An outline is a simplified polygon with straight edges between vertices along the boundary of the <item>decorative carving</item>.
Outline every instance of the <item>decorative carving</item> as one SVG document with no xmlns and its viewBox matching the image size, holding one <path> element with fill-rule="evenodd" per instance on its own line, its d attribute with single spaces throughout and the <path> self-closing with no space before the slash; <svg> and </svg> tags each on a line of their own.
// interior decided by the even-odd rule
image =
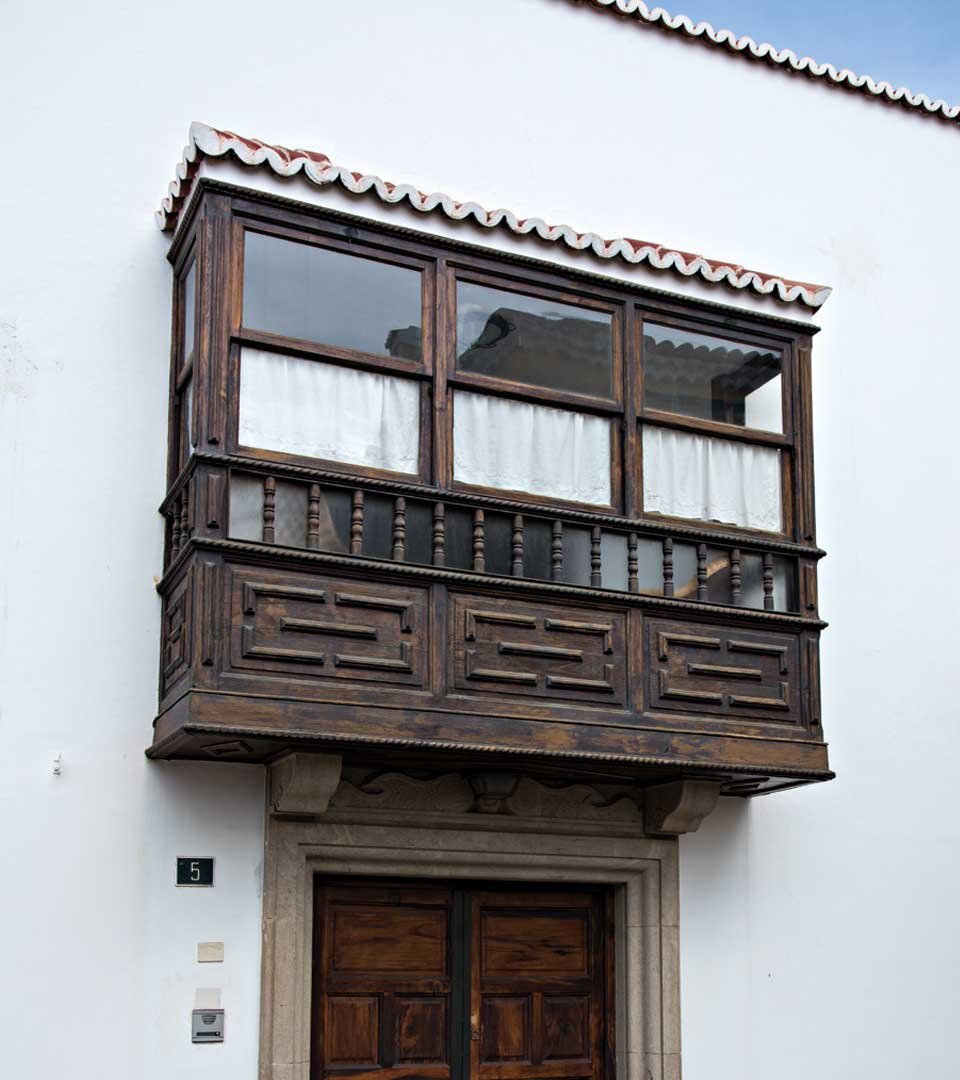
<svg viewBox="0 0 960 1080">
<path fill-rule="evenodd" d="M 681 708 L 766 720 L 799 722 L 799 655 L 797 638 L 785 635 L 757 634 L 720 629 L 716 627 L 649 620 L 646 625 L 651 707 L 658 709 Z"/>
<path fill-rule="evenodd" d="M 597 698 L 606 702 L 623 700 L 625 679 L 624 617 L 619 613 L 598 613 L 596 620 L 583 618 L 581 610 L 489 600 L 480 607 L 466 597 L 454 597 L 452 635 L 456 645 L 454 678 L 458 688 L 498 692 L 511 692 L 548 698 L 567 697 L 577 700 Z"/>
<path fill-rule="evenodd" d="M 716 807 L 722 785 L 719 781 L 686 779 L 646 788 L 644 794 L 645 827 L 647 832 L 653 834 L 675 835 L 697 831 L 702 821 Z"/>
<path fill-rule="evenodd" d="M 322 815 L 327 809 L 341 779 L 342 758 L 338 755 L 297 753 L 290 754 L 274 763 L 270 769 L 270 800 L 273 811 L 280 814 Z"/>
<path fill-rule="evenodd" d="M 426 664 L 425 595 L 420 591 L 379 584 L 369 590 L 354 582 L 313 577 L 300 579 L 304 584 L 290 584 L 298 579 L 271 570 L 241 570 L 234 578 L 234 603 L 241 611 L 239 641 L 234 640 L 233 666 L 306 673 L 317 676 L 388 680 L 422 685 Z"/>
<path fill-rule="evenodd" d="M 192 572 L 186 572 L 166 600 L 164 607 L 162 644 L 162 684 L 164 693 L 187 672 L 190 661 L 189 631 L 190 627 L 190 610 L 192 587 Z"/>
<path fill-rule="evenodd" d="M 466 777 L 454 773 L 420 779 L 396 771 L 369 776 L 348 770 L 330 802 L 330 810 L 364 810 L 452 815 L 458 814 L 509 815 L 521 818 L 641 823 L 643 817 L 639 803 L 640 791 L 612 785 L 589 786 L 584 784 L 552 785 L 512 773 L 498 772 L 473 773 Z"/>
</svg>

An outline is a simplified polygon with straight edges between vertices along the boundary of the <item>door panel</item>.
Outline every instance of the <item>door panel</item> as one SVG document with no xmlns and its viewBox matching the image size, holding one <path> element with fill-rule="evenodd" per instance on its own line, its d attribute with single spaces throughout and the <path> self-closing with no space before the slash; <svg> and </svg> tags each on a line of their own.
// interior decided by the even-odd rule
<svg viewBox="0 0 960 1080">
<path fill-rule="evenodd" d="M 315 896 L 312 1080 L 502 1080 L 603 1080 L 612 1058 L 612 1025 L 606 1016 L 611 948 L 607 931 L 608 897 L 595 890 L 498 889 L 394 883 L 342 884 L 317 880 Z"/>
<path fill-rule="evenodd" d="M 484 891 L 470 895 L 470 918 L 472 933 L 471 994 L 471 1080 L 601 1080 L 605 1065 L 604 1025 L 606 1005 L 605 923 L 603 897 L 594 892 L 543 893 Z"/>
<path fill-rule="evenodd" d="M 317 1078 L 349 1074 L 352 1080 L 401 1080 L 416 1077 L 431 1080 L 450 1080 L 450 939 L 451 889 L 428 886 L 346 886 L 318 884 L 315 897 L 313 1076 Z"/>
</svg>

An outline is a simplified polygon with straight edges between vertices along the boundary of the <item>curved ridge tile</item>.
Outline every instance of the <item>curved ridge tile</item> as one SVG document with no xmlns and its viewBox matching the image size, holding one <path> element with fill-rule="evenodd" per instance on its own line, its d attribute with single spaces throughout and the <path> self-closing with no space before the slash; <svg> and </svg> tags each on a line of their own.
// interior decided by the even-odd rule
<svg viewBox="0 0 960 1080">
<path fill-rule="evenodd" d="M 724 285 L 766 296 L 773 295 L 785 303 L 799 302 L 811 308 L 819 308 L 832 292 L 826 286 L 791 280 L 745 268 L 737 264 L 626 237 L 606 239 L 593 232 L 578 232 L 567 224 L 551 225 L 539 218 L 519 218 L 509 209 L 487 210 L 475 202 L 461 202 L 442 192 L 424 193 L 408 184 L 394 184 L 372 174 L 362 174 L 334 164 L 327 155 L 314 151 L 292 150 L 195 122 L 190 127 L 189 142 L 156 217 L 162 230 L 174 231 L 202 159 L 230 156 L 249 167 L 268 167 L 277 175 L 288 178 L 300 172 L 316 186 L 338 185 L 355 196 L 372 195 L 387 204 L 409 203 L 412 208 L 424 214 L 439 212 L 454 222 L 469 219 L 488 229 L 503 227 L 518 236 L 533 234 L 549 243 L 561 243 L 575 251 L 590 251 L 603 260 L 617 260 Z"/>
<path fill-rule="evenodd" d="M 650 8 L 641 0 L 585 0 L 591 6 L 633 19 L 640 23 L 666 31 L 679 33 L 708 45 L 721 47 L 731 52 L 815 78 L 824 79 L 836 86 L 856 91 L 950 121 L 957 121 L 960 116 L 960 103 L 951 105 L 942 99 L 933 99 L 922 93 L 916 93 L 904 87 L 896 88 L 888 82 L 875 80 L 868 75 L 859 75 L 846 68 L 839 70 L 831 63 L 820 63 L 809 57 L 800 57 L 790 49 L 778 49 L 769 43 L 759 42 L 748 36 L 738 36 L 728 30 L 717 30 L 705 21 L 694 24 L 687 15 L 671 15 L 661 7 Z M 564 0 L 579 4 L 584 0 Z"/>
</svg>

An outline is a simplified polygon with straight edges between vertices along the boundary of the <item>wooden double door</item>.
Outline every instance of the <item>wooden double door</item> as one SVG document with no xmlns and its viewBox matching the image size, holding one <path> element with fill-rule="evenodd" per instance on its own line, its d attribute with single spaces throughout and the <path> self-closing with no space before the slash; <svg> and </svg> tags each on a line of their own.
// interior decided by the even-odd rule
<svg viewBox="0 0 960 1080">
<path fill-rule="evenodd" d="M 316 879 L 312 1027 L 312 1080 L 363 1080 L 613 1080 L 612 952 L 610 896 L 603 891 L 574 888 L 559 890 L 375 881 L 337 881 Z"/>
</svg>

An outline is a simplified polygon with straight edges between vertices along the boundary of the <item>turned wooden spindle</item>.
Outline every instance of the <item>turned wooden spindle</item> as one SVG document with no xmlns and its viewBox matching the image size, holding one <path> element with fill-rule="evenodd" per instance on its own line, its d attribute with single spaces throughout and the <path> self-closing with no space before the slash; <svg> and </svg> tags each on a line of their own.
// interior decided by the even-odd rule
<svg viewBox="0 0 960 1080">
<path fill-rule="evenodd" d="M 627 566 L 628 572 L 628 590 L 633 593 L 639 592 L 638 568 L 638 538 L 637 534 L 632 532 L 628 536 L 628 540 L 627 544 L 628 552 Z"/>
<path fill-rule="evenodd" d="M 473 540 L 473 571 L 485 572 L 485 521 L 483 509 L 477 509 L 474 513 Z"/>
<path fill-rule="evenodd" d="M 551 579 L 555 581 L 562 580 L 563 574 L 563 525 L 561 521 L 554 521 L 552 525 L 551 554 Z"/>
<path fill-rule="evenodd" d="M 179 497 L 174 502 L 171 518 L 171 557 L 175 557 L 179 550 L 181 542 L 181 528 L 180 524 L 181 510 L 181 501 Z"/>
<path fill-rule="evenodd" d="M 180 509 L 180 547 L 185 545 L 190 536 L 190 487 L 189 484 L 183 488 L 181 496 Z"/>
<path fill-rule="evenodd" d="M 319 541 L 320 533 L 320 504 L 321 490 L 319 484 L 310 484 L 308 498 L 307 529 L 306 543 L 308 548 L 317 549 L 320 545 Z"/>
<path fill-rule="evenodd" d="M 275 526 L 276 482 L 274 478 L 269 476 L 264 478 L 263 485 L 262 528 L 262 539 L 264 543 L 271 544 L 275 543 Z"/>
<path fill-rule="evenodd" d="M 433 566 L 445 566 L 445 506 L 443 502 L 439 502 L 434 505 L 433 514 L 432 552 Z"/>
<path fill-rule="evenodd" d="M 663 595 L 669 597 L 674 596 L 673 541 L 671 537 L 664 537 L 662 545 L 663 554 L 662 559 Z"/>
<path fill-rule="evenodd" d="M 697 600 L 704 601 L 708 599 L 707 568 L 707 546 L 704 542 L 697 545 Z"/>
<path fill-rule="evenodd" d="M 590 558 L 591 570 L 590 579 L 591 587 L 601 587 L 602 581 L 602 551 L 601 547 L 602 541 L 602 534 L 600 526 L 593 526 L 591 533 L 591 551 Z"/>
<path fill-rule="evenodd" d="M 523 577 L 524 542 L 524 524 L 522 515 L 518 514 L 513 517 L 512 550 L 512 576 L 517 577 Z"/>
<path fill-rule="evenodd" d="M 736 606 L 742 605 L 742 579 L 741 552 L 739 548 L 734 548 L 731 552 L 730 560 L 731 564 L 730 574 L 731 596 L 731 603 Z"/>
<path fill-rule="evenodd" d="M 406 523 L 405 519 L 406 509 L 406 504 L 404 496 L 396 496 L 394 504 L 394 513 L 392 539 L 393 540 L 392 555 L 394 561 L 401 561 L 405 560 L 406 536 Z"/>
<path fill-rule="evenodd" d="M 773 555 L 768 552 L 763 554 L 763 605 L 766 610 L 773 610 L 775 605 L 774 594 L 774 582 Z"/>
<path fill-rule="evenodd" d="M 352 499 L 350 553 L 355 555 L 362 554 L 364 527 L 364 492 L 360 490 L 354 490 Z"/>
</svg>

